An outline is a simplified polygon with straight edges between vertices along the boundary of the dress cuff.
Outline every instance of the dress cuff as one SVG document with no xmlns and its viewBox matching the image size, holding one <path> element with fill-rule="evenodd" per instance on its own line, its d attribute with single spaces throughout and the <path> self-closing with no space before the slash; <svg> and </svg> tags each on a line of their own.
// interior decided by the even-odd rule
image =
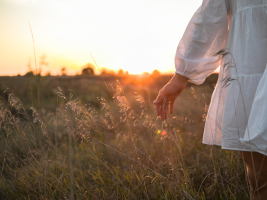
<svg viewBox="0 0 267 200">
<path fill-rule="evenodd" d="M 204 79 L 200 78 L 202 79 L 191 77 L 189 77 L 181 72 L 177 70 L 176 69 L 175 73 L 180 74 L 180 75 L 185 77 L 188 78 L 188 81 L 193 83 L 197 85 L 198 85 L 202 84 L 205 80 L 205 77 Z"/>
</svg>

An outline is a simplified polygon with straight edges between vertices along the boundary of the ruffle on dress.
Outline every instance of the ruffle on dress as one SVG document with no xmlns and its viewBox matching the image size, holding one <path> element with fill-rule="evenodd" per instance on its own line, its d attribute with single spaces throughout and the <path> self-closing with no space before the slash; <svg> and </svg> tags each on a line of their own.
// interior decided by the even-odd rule
<svg viewBox="0 0 267 200">
<path fill-rule="evenodd" d="M 258 152 L 267 155 L 267 71 L 266 69 L 259 83 L 255 96 L 252 107 L 244 137 L 240 139 L 242 145 L 246 146 L 249 150 Z"/>
</svg>

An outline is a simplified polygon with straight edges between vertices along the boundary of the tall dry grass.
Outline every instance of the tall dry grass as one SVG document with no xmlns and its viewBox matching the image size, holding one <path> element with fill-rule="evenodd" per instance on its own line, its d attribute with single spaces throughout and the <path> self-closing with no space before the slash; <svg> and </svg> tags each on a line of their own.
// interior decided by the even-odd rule
<svg viewBox="0 0 267 200">
<path fill-rule="evenodd" d="M 119 82 L 114 81 L 109 87 L 111 99 L 99 96 L 98 103 L 88 104 L 83 104 L 74 92 L 58 88 L 49 88 L 55 91 L 59 102 L 55 111 L 48 109 L 40 109 L 33 103 L 36 107 L 25 108 L 15 93 L 11 91 L 7 92 L 9 102 L 0 101 L 0 167 L 1 171 L 0 182 L 0 199 L 249 199 L 249 195 L 243 163 L 235 151 L 224 151 L 214 146 L 201 145 L 202 134 L 207 108 L 207 98 L 202 92 L 206 89 L 187 88 L 176 103 L 176 115 L 171 117 L 165 122 L 161 122 L 155 115 L 153 105 L 139 93 L 127 93 Z M 40 87 L 40 95 L 42 96 L 42 87 Z M 87 94 L 91 98 L 94 94 Z M 190 94 L 192 99 L 188 100 Z"/>
</svg>

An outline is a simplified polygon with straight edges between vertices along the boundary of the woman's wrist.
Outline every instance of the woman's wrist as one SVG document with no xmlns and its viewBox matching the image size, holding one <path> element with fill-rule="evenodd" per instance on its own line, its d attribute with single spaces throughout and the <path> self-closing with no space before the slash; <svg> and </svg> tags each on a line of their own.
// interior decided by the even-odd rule
<svg viewBox="0 0 267 200">
<path fill-rule="evenodd" d="M 175 73 L 173 77 L 173 79 L 178 80 L 183 82 L 187 82 L 189 79 L 188 78 L 177 73 Z"/>
</svg>

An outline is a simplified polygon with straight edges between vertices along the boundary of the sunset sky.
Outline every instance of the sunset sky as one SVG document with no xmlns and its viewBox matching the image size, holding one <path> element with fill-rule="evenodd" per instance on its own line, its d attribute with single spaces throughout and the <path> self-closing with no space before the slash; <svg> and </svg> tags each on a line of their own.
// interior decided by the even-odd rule
<svg viewBox="0 0 267 200">
<path fill-rule="evenodd" d="M 32 39 L 28 21 L 30 23 L 34 36 L 36 51 L 37 65 L 39 67 L 40 57 L 45 54 L 48 65 L 42 67 L 42 75 L 49 71 L 54 75 L 61 74 L 61 69 L 64 65 L 67 70 L 67 74 L 72 74 L 81 73 L 82 66 L 89 62 L 93 63 L 89 53 L 93 55 L 100 68 L 104 67 L 108 69 L 117 70 L 121 68 L 135 74 L 145 72 L 151 72 L 155 69 L 165 72 L 174 72 L 174 57 L 177 46 L 189 21 L 193 14 L 200 5 L 203 0 L 83 0 L 0 0 L 0 75 L 16 75 L 19 73 L 23 76 L 28 70 L 28 62 L 34 70 L 34 56 Z"/>
</svg>

